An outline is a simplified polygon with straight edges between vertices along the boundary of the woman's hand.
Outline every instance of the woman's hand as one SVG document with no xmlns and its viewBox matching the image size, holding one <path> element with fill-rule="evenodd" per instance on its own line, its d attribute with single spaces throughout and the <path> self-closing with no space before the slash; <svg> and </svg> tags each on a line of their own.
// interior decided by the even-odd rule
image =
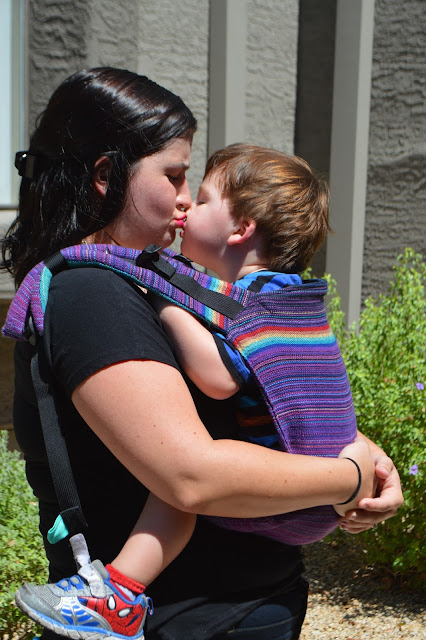
<svg viewBox="0 0 426 640">
<path fill-rule="evenodd" d="M 344 504 L 338 504 L 332 505 L 339 515 L 344 516 L 350 510 L 356 509 L 361 499 L 371 498 L 375 495 L 376 487 L 376 469 L 374 460 L 367 440 L 362 437 L 358 436 L 353 443 L 345 447 L 339 454 L 339 458 L 350 458 L 356 461 L 359 467 L 361 474 L 361 484 L 357 493 L 351 502 Z M 356 480 L 354 484 L 354 491 L 358 480 L 358 473 L 356 467 L 352 461 L 350 463 L 357 474 Z"/>
<path fill-rule="evenodd" d="M 351 509 L 347 511 L 339 522 L 340 527 L 344 530 L 354 534 L 364 531 L 377 526 L 377 523 L 384 521 L 394 516 L 399 508 L 403 503 L 403 496 L 398 472 L 395 467 L 392 460 L 388 457 L 380 450 L 375 456 L 375 469 L 377 480 L 377 486 L 375 497 L 371 498 L 364 498 L 359 501 L 357 509 Z"/>
</svg>

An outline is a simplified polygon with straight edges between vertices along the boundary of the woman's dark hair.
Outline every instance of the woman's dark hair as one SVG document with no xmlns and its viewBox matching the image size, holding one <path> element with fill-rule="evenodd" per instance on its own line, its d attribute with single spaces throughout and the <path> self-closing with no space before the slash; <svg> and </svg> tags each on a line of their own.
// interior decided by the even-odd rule
<svg viewBox="0 0 426 640">
<path fill-rule="evenodd" d="M 147 78 L 126 70 L 105 67 L 79 71 L 63 82 L 53 94 L 45 110 L 40 116 L 27 153 L 33 162 L 31 177 L 23 177 L 21 184 L 18 216 L 1 242 L 3 262 L 1 267 L 13 274 L 18 285 L 32 267 L 53 252 L 70 245 L 80 243 L 83 238 L 103 228 L 115 218 L 122 209 L 132 167 L 137 160 L 164 149 L 175 138 L 192 138 L 196 128 L 196 119 L 180 98 Z M 93 164 L 103 155 L 109 157 L 111 162 L 106 197 L 100 197 L 92 186 Z"/>
</svg>

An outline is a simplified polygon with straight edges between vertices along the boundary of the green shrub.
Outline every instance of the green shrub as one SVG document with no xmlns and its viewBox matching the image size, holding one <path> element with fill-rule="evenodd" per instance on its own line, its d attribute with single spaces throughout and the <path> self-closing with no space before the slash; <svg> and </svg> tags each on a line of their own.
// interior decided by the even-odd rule
<svg viewBox="0 0 426 640">
<path fill-rule="evenodd" d="M 330 278 L 330 296 L 329 319 L 340 345 L 350 379 L 359 429 L 367 436 L 381 446 L 393 460 L 401 476 L 405 503 L 396 516 L 374 530 L 360 536 L 370 560 L 376 564 L 382 564 L 401 575 L 426 571 L 426 558 L 423 547 L 422 533 L 426 519 L 424 498 L 426 486 L 425 461 L 426 387 L 426 304 L 425 295 L 426 265 L 419 254 L 407 248 L 405 254 L 398 257 L 388 294 L 366 301 L 357 329 L 353 327 L 346 331 L 335 284 Z"/>
<path fill-rule="evenodd" d="M 24 464 L 18 453 L 9 451 L 7 447 L 8 435 L 6 431 L 0 431 L 0 438 L 0 587 L 0 622 L 1 638 L 31 638 L 36 634 L 37 628 L 14 604 L 14 592 L 24 581 L 44 583 L 47 579 L 47 562 L 44 555 L 42 540 L 38 530 L 38 504 L 26 480 Z"/>
</svg>

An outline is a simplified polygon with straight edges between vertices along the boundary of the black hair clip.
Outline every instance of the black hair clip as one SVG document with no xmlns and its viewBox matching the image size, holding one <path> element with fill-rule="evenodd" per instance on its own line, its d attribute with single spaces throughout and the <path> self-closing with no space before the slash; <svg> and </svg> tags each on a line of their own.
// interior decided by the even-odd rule
<svg viewBox="0 0 426 640">
<path fill-rule="evenodd" d="M 26 178 L 33 179 L 34 177 L 35 164 L 37 157 L 32 155 L 25 151 L 23 152 L 21 151 L 16 153 L 15 158 L 15 166 L 18 171 L 19 175 Z"/>
</svg>

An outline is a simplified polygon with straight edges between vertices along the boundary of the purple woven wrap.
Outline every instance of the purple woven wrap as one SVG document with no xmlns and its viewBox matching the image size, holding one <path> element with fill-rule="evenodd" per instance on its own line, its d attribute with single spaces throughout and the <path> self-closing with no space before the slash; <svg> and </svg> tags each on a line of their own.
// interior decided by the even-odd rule
<svg viewBox="0 0 426 640">
<path fill-rule="evenodd" d="M 119 274 L 126 278 L 162 295 L 172 301 L 187 309 L 199 317 L 205 319 L 222 329 L 226 329 L 230 320 L 222 314 L 211 310 L 203 304 L 177 288 L 155 272 L 141 267 L 137 267 L 133 262 L 141 252 L 137 250 L 110 245 L 90 245 L 80 244 L 62 249 L 61 253 L 67 261 L 69 268 L 80 268 L 85 265 L 102 266 Z M 4 336 L 25 341 L 25 329 L 29 316 L 31 316 L 38 334 L 43 336 L 44 328 L 44 317 L 51 276 L 49 269 L 41 262 L 28 273 L 15 295 L 10 307 L 2 332 Z M 176 253 L 166 249 L 164 253 L 168 260 L 181 274 L 192 278 L 209 290 L 221 292 L 244 305 L 252 294 L 246 290 L 221 281 L 196 270 L 175 259 Z"/>
<path fill-rule="evenodd" d="M 227 336 L 246 359 L 257 380 L 278 432 L 283 450 L 293 453 L 329 457 L 337 457 L 343 447 L 352 442 L 356 436 L 357 428 L 351 392 L 345 366 L 337 343 L 328 324 L 324 302 L 327 286 L 325 281 L 311 281 L 301 285 L 286 287 L 280 291 L 257 294 L 231 324 Z M 307 544 L 323 538 L 336 527 L 338 516 L 332 506 L 323 506 L 271 517 L 252 519 L 247 521 L 229 518 L 213 519 L 220 525 L 237 530 L 263 534 L 288 544 Z"/>
<path fill-rule="evenodd" d="M 344 363 L 335 339 L 328 324 L 324 302 L 327 286 L 324 281 L 312 281 L 267 293 L 254 293 L 219 280 L 195 270 L 179 261 L 173 251 L 165 250 L 164 255 L 177 272 L 194 280 L 208 290 L 221 293 L 242 304 L 244 308 L 233 320 L 184 293 L 154 271 L 136 266 L 133 262 L 141 251 L 106 245 L 77 245 L 61 250 L 69 268 L 94 265 L 103 267 L 164 296 L 225 332 L 229 341 L 239 350 L 256 378 L 279 435 L 282 450 L 292 453 L 331 457 L 336 457 L 344 446 L 353 441 L 356 435 L 356 422 L 351 393 Z M 265 535 L 288 544 L 306 544 L 321 539 L 336 527 L 338 517 L 332 506 L 323 506 L 282 515 L 252 519 L 212 518 L 214 522 L 231 529 Z M 42 336 L 44 329 L 44 316 L 52 273 L 40 262 L 25 278 L 10 307 L 3 334 L 24 341 L 28 317 L 32 316 L 37 332 Z"/>
</svg>

